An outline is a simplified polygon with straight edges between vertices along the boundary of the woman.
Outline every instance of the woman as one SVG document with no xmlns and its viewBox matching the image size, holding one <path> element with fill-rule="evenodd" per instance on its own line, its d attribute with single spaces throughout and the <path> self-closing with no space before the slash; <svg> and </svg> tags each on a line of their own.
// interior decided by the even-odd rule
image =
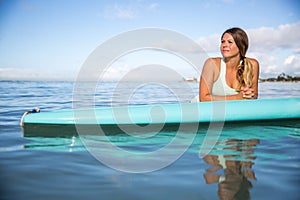
<svg viewBox="0 0 300 200">
<path fill-rule="evenodd" d="M 230 100 L 255 99 L 258 97 L 258 86 L 259 64 L 255 59 L 246 57 L 246 53 L 248 48 L 248 38 L 246 33 L 241 28 L 232 28 L 225 31 L 222 35 L 220 49 L 223 58 L 211 58 L 207 59 L 203 67 L 203 68 L 200 80 L 200 88 L 199 97 L 200 101 Z"/>
</svg>

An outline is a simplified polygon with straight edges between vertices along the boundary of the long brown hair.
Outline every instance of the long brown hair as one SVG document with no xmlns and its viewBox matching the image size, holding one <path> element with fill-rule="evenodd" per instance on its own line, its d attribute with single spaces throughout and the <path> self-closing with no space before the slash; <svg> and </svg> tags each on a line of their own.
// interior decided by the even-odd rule
<svg viewBox="0 0 300 200">
<path fill-rule="evenodd" d="M 245 31 L 240 28 L 235 27 L 227 30 L 223 33 L 221 39 L 222 39 L 225 33 L 227 33 L 231 34 L 236 44 L 239 49 L 241 60 L 237 73 L 236 77 L 239 82 L 239 87 L 238 89 L 240 90 L 242 86 L 250 86 L 252 85 L 253 73 L 253 67 L 250 61 L 246 57 L 246 53 L 248 49 L 249 41 L 248 42 L 248 37 Z"/>
</svg>

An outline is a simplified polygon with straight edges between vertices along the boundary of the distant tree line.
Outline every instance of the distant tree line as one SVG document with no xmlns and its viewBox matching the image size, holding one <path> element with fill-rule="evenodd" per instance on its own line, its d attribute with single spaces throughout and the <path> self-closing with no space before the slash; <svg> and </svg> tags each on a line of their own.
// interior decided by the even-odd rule
<svg viewBox="0 0 300 200">
<path fill-rule="evenodd" d="M 263 82 L 296 82 L 300 81 L 300 77 L 298 76 L 293 76 L 295 77 L 285 74 L 286 73 L 281 73 L 281 74 L 276 77 L 278 78 L 271 78 L 261 79 L 260 77 L 260 81 Z"/>
</svg>

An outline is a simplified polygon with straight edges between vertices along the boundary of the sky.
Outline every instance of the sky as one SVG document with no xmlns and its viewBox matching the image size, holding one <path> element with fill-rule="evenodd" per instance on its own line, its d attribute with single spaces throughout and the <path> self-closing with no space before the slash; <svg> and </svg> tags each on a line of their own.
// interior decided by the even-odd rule
<svg viewBox="0 0 300 200">
<path fill-rule="evenodd" d="M 163 1 L 149 0 L 122 0 L 118 1 L 100 0 L 0 0 L 0 80 L 76 80 L 84 64 L 94 50 L 104 43 L 121 34 L 135 30 L 147 28 L 156 28 L 173 31 L 187 37 L 202 47 L 208 56 L 221 56 L 219 51 L 220 37 L 225 30 L 232 27 L 239 27 L 245 30 L 249 36 L 250 46 L 246 56 L 256 58 L 260 64 L 260 78 L 276 77 L 282 72 L 294 76 L 300 76 L 300 1 L 296 0 L 200 0 L 181 1 L 167 0 Z M 168 76 L 168 69 L 159 73 L 154 70 L 137 70 L 137 66 L 168 65 L 183 76 L 198 76 L 199 71 L 195 70 L 179 58 L 165 51 L 159 52 L 141 49 L 116 58 L 106 69 L 106 73 L 104 77 L 108 80 L 120 79 L 122 75 L 132 71 L 131 77 L 143 79 L 147 77 L 164 77 Z M 128 44 L 126 40 L 120 46 Z"/>
</svg>

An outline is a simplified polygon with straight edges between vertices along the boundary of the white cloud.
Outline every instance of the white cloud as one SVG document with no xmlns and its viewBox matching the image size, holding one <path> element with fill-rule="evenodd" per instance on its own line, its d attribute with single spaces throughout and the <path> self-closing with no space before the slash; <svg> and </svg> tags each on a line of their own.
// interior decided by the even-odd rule
<svg viewBox="0 0 300 200">
<path fill-rule="evenodd" d="M 223 3 L 228 4 L 233 4 L 234 2 L 234 0 L 223 0 Z"/>
<path fill-rule="evenodd" d="M 294 53 L 299 54 L 300 54 L 300 48 L 298 48 L 294 50 Z"/>
<path fill-rule="evenodd" d="M 284 61 L 278 61 L 280 60 L 273 57 L 271 58 L 273 59 L 266 59 L 262 58 L 260 59 L 264 62 L 260 62 L 261 68 L 261 76 L 265 78 L 268 77 L 276 77 L 280 74 L 283 73 L 294 76 L 299 76 L 300 74 L 300 56 L 298 55 L 291 55 L 289 56 L 282 60 Z"/>
<path fill-rule="evenodd" d="M 276 29 L 269 27 L 263 27 L 256 29 L 251 29 L 247 30 L 248 33 L 250 38 L 251 48 L 253 51 L 260 50 L 268 50 L 268 51 L 280 48 L 286 49 L 287 48 L 299 49 L 300 47 L 300 22 L 297 22 L 297 23 L 281 25 L 277 28 Z"/>
<path fill-rule="evenodd" d="M 105 17 L 109 19 L 134 19 L 137 15 L 137 13 L 131 6 L 127 5 L 128 6 L 117 4 L 113 4 L 115 5 L 109 6 L 105 9 Z"/>
<path fill-rule="evenodd" d="M 149 5 L 148 8 L 150 11 L 156 11 L 157 10 L 159 5 L 157 4 L 159 3 L 153 3 Z"/>
<path fill-rule="evenodd" d="M 39 70 L 31 68 L 0 68 L 0 80 L 41 80 L 45 81 L 52 80 L 58 80 L 71 81 L 75 80 L 76 74 L 75 70 L 69 71 L 61 71 Z"/>
<path fill-rule="evenodd" d="M 130 69 L 127 64 L 122 65 L 124 66 L 120 65 L 117 65 L 111 66 L 105 70 L 105 73 L 104 71 L 102 78 L 101 76 L 101 80 L 110 81 L 118 80 L 127 73 Z"/>
<path fill-rule="evenodd" d="M 262 55 L 256 59 L 260 60 L 261 67 L 261 75 L 267 77 L 275 77 L 283 72 L 290 75 L 299 75 L 300 69 L 300 60 L 299 55 L 293 55 L 298 53 L 300 48 L 300 22 L 297 23 L 281 25 L 277 28 L 264 27 L 256 29 L 251 29 L 247 31 L 249 35 L 250 39 L 250 52 Z"/>
<path fill-rule="evenodd" d="M 138 17 L 142 14 L 147 11 L 153 12 L 157 10 L 159 6 L 159 4 L 157 3 L 145 4 L 142 2 L 136 1 L 138 2 L 135 2 L 127 4 L 116 3 L 112 5 L 109 5 L 105 8 L 104 13 L 104 17 L 108 19 L 128 19 L 126 20 L 134 19 Z"/>
<path fill-rule="evenodd" d="M 285 70 L 286 73 L 292 73 L 298 75 L 300 75 L 300 56 L 298 55 L 290 55 L 290 56 L 286 58 L 284 62 Z"/>
<path fill-rule="evenodd" d="M 289 56 L 288 58 L 286 58 L 284 63 L 285 65 L 289 65 L 292 64 L 295 59 L 295 55 L 293 55 Z"/>
<path fill-rule="evenodd" d="M 196 40 L 196 41 L 202 48 L 208 52 L 214 52 L 219 51 L 220 39 L 221 35 L 216 34 L 212 34 L 214 35 L 211 35 L 207 37 L 201 37 Z"/>
</svg>

